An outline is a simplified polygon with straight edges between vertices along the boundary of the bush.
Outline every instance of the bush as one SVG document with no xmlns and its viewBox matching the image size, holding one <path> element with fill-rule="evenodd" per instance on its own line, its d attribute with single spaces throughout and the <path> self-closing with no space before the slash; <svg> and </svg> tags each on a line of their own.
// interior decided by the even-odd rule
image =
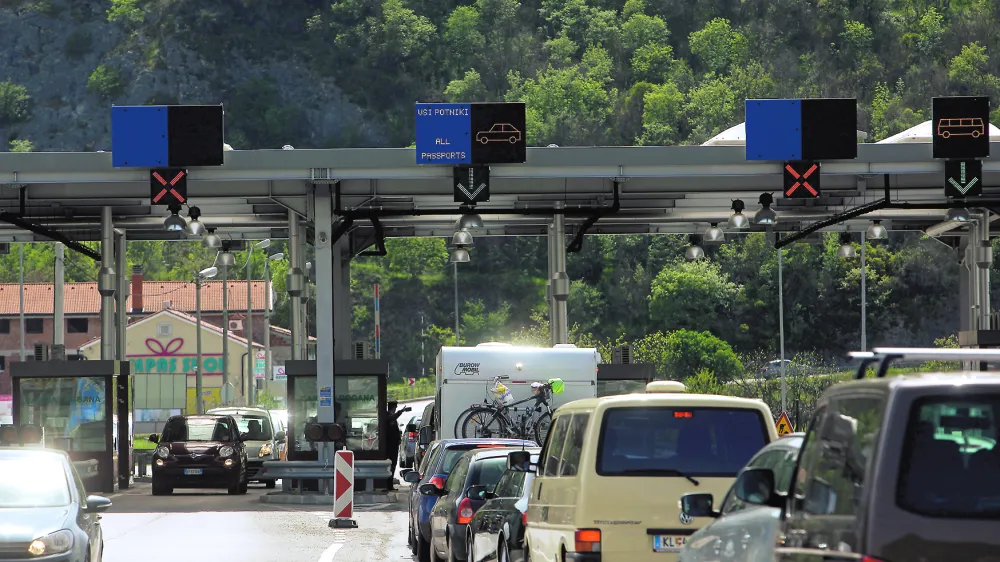
<svg viewBox="0 0 1000 562">
<path fill-rule="evenodd" d="M 20 153 L 27 152 L 31 152 L 34 150 L 34 146 L 32 142 L 28 140 L 15 139 L 15 140 L 10 141 L 11 152 L 16 152 Z"/>
<path fill-rule="evenodd" d="M 121 94 L 124 90 L 124 81 L 120 70 L 110 67 L 104 65 L 100 65 L 93 71 L 88 80 L 87 87 L 88 90 L 106 99 L 111 99 Z"/>
<path fill-rule="evenodd" d="M 31 109 L 31 97 L 25 87 L 14 83 L 9 79 L 4 82 L 0 82 L 0 125 L 9 125 L 25 121 L 30 117 Z"/>
</svg>

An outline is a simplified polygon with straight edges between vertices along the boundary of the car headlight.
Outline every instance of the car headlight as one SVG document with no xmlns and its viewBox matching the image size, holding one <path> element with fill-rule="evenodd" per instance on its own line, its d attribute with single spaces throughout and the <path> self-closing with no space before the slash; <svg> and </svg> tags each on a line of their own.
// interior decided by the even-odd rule
<svg viewBox="0 0 1000 562">
<path fill-rule="evenodd" d="M 67 552 L 72 548 L 74 538 L 71 531 L 64 529 L 34 540 L 30 543 L 28 551 L 32 556 L 39 556 L 57 554 Z"/>
<path fill-rule="evenodd" d="M 272 450 L 271 444 L 264 444 L 261 448 L 258 455 L 259 457 L 263 457 L 268 456 L 271 454 Z"/>
<path fill-rule="evenodd" d="M 228 457 L 234 455 L 235 451 L 233 447 L 229 446 L 224 446 L 219 449 L 219 455 L 223 457 Z"/>
<path fill-rule="evenodd" d="M 157 447 L 155 452 L 155 456 L 162 458 L 167 458 L 170 454 L 170 449 L 167 447 L 162 445 Z"/>
</svg>

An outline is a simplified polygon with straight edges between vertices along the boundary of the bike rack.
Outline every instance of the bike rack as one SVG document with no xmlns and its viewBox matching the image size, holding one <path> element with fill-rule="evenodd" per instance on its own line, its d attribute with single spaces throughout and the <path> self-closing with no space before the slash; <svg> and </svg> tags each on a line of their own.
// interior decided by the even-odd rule
<svg viewBox="0 0 1000 562">
<path fill-rule="evenodd" d="M 1000 361 L 1000 349 L 966 349 L 944 348 L 875 348 L 870 352 L 852 352 L 848 355 L 853 359 L 861 359 L 860 364 L 854 378 L 858 380 L 866 378 L 868 367 L 874 363 L 879 363 L 875 378 L 884 378 L 887 374 L 892 362 L 899 360 L 934 361 L 991 362 Z"/>
</svg>

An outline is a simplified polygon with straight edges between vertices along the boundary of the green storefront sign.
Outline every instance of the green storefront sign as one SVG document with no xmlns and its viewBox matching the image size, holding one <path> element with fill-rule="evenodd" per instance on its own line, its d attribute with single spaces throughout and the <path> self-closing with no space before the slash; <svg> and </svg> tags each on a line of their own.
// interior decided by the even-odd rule
<svg viewBox="0 0 1000 562">
<path fill-rule="evenodd" d="M 129 358 L 133 374 L 177 374 L 194 373 L 198 357 L 170 356 L 168 357 L 151 357 Z M 202 357 L 202 374 L 222 373 L 222 357 Z"/>
</svg>

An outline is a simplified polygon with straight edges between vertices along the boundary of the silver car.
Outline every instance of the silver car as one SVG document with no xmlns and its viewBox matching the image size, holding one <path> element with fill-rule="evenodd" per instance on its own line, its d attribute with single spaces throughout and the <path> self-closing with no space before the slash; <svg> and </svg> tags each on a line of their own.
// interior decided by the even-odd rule
<svg viewBox="0 0 1000 562">
<path fill-rule="evenodd" d="M 225 407 L 209 410 L 207 414 L 219 414 L 232 416 L 237 422 L 245 444 L 248 458 L 247 473 L 249 481 L 263 482 L 267 488 L 276 488 L 276 479 L 260 479 L 255 477 L 261 470 L 265 461 L 279 461 L 280 449 L 284 442 L 285 433 L 278 418 L 267 409 L 250 407 Z"/>
</svg>

